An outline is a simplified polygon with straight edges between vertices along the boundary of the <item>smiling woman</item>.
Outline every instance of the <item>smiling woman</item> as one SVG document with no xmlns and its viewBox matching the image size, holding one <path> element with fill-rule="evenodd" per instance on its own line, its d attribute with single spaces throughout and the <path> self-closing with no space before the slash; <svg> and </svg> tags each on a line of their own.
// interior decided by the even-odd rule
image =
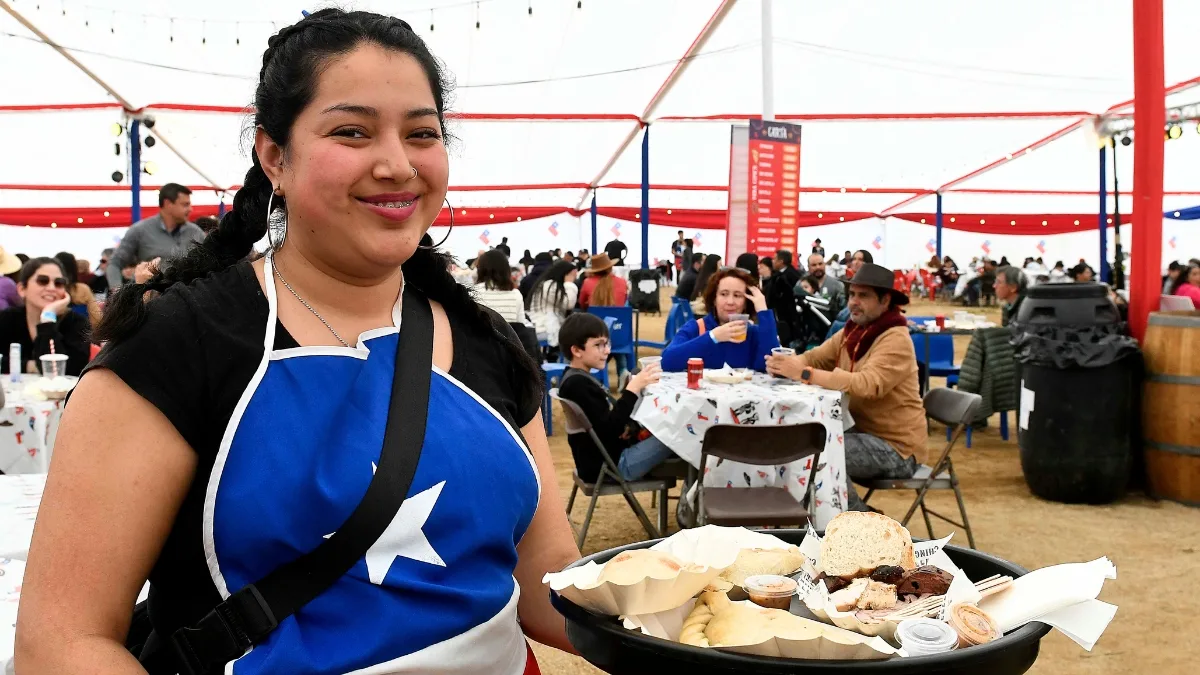
<svg viewBox="0 0 1200 675">
<path fill-rule="evenodd" d="M 522 635 L 568 650 L 562 618 L 551 607 L 541 577 L 578 557 L 559 497 L 540 416 L 540 376 L 503 319 L 481 306 L 447 272 L 448 257 L 431 246 L 426 233 L 440 210 L 450 177 L 443 125 L 447 84 L 438 63 L 405 22 L 376 14 L 328 9 L 313 14 L 269 39 L 256 91 L 253 163 L 230 211 L 202 244 L 167 264 L 146 284 L 125 286 L 111 302 L 98 336 L 110 342 L 82 378 L 64 415 L 26 576 L 18 627 L 16 667 L 23 674 L 93 671 L 115 674 L 180 672 L 175 642 L 208 672 L 257 673 L 529 673 L 538 670 Z M 404 503 L 346 573 L 278 616 L 278 626 L 249 626 L 241 599 L 255 597 L 251 586 L 318 547 L 353 541 L 349 524 L 373 481 L 389 423 L 393 391 L 397 369 L 429 369 L 428 403 L 414 415 L 425 418 L 424 441 Z M 133 602 L 149 577 L 149 617 L 155 633 L 136 657 L 124 648 Z M 432 349 L 397 353 L 401 329 L 418 331 L 426 314 L 432 319 Z M 272 251 L 254 264 L 243 260 L 269 230 Z"/>
</svg>

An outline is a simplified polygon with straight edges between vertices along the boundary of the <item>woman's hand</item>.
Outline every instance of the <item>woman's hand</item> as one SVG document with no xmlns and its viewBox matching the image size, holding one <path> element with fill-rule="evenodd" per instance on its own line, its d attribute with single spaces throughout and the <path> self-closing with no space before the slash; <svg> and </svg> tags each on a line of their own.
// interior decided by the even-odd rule
<svg viewBox="0 0 1200 675">
<path fill-rule="evenodd" d="M 43 312 L 52 312 L 58 317 L 64 316 L 69 310 L 70 299 L 69 295 L 64 290 L 63 297 L 56 301 L 49 304 L 44 308 Z"/>
<path fill-rule="evenodd" d="M 789 378 L 796 381 L 800 381 L 802 372 L 807 366 L 803 357 L 798 355 L 794 356 L 780 355 L 772 355 L 766 357 L 766 364 L 767 370 L 770 374 Z"/>
<path fill-rule="evenodd" d="M 756 313 L 768 310 L 766 298 L 761 290 L 756 286 L 749 286 L 747 289 L 746 294 L 753 304 Z"/>
<path fill-rule="evenodd" d="M 659 364 L 651 364 L 632 376 L 627 383 L 625 389 L 635 394 L 640 394 L 644 387 L 650 384 L 658 382 L 661 376 L 661 368 Z"/>
<path fill-rule="evenodd" d="M 718 342 L 729 342 L 739 337 L 744 337 L 747 331 L 746 321 L 729 321 L 710 331 L 709 334 Z"/>
</svg>

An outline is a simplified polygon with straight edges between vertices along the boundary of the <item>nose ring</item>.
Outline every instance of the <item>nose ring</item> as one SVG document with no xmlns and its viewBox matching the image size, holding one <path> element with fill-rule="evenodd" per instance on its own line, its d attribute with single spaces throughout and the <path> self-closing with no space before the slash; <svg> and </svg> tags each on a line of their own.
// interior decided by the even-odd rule
<svg viewBox="0 0 1200 675">
<path fill-rule="evenodd" d="M 418 175 L 418 171 L 415 166 L 414 167 L 410 167 L 412 172 L 411 177 L 411 179 L 415 179 Z"/>
</svg>

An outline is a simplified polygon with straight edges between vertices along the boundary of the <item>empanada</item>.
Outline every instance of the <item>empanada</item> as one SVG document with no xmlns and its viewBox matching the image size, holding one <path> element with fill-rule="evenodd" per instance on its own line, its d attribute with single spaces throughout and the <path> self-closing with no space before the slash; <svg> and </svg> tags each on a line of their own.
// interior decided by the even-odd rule
<svg viewBox="0 0 1200 675">
<path fill-rule="evenodd" d="M 750 603 L 734 603 L 723 593 L 709 591 L 701 595 L 692 611 L 685 620 L 680 636 L 680 643 L 703 647 L 730 647 L 760 644 L 774 638 L 782 638 L 792 640 L 805 640 L 817 638 L 826 632 L 823 624 L 803 618 L 782 610 L 762 608 Z"/>
</svg>

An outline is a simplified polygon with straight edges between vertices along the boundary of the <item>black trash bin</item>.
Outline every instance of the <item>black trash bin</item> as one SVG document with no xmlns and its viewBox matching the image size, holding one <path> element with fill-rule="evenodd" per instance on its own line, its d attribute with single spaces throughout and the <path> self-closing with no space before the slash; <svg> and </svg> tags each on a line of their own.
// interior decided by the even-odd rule
<svg viewBox="0 0 1200 675">
<path fill-rule="evenodd" d="M 1097 283 L 1065 284 L 1040 284 L 1030 289 L 1012 326 L 1016 360 L 1020 363 L 1018 433 L 1022 467 L 1027 484 L 1035 495 L 1050 500 L 1069 503 L 1106 504 L 1123 496 L 1133 471 L 1134 393 L 1139 384 L 1136 376 L 1139 352 L 1137 342 L 1124 334 L 1124 326 L 1105 286 Z"/>
</svg>

